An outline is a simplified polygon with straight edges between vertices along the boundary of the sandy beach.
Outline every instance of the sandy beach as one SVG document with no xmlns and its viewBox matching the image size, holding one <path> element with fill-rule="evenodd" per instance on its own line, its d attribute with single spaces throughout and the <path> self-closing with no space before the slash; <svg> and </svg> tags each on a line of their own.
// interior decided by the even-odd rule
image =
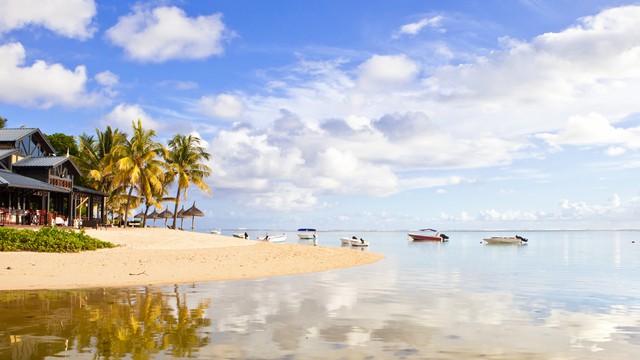
<svg viewBox="0 0 640 360">
<path fill-rule="evenodd" d="M 90 236 L 119 245 L 115 248 L 75 253 L 0 252 L 0 290 L 57 289 L 140 286 L 196 282 L 244 279 L 315 272 L 357 266 L 373 263 L 383 258 L 380 254 L 343 248 L 276 243 L 267 243 L 224 236 L 156 228 L 134 229 L 122 229 L 115 228 L 106 230 L 85 230 Z"/>
</svg>

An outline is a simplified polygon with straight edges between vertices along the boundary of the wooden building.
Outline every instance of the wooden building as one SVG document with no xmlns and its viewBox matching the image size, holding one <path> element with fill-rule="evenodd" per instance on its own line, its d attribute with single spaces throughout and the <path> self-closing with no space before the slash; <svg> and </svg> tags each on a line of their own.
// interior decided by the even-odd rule
<svg viewBox="0 0 640 360">
<path fill-rule="evenodd" d="M 73 183 L 81 174 L 79 169 L 69 156 L 57 156 L 55 150 L 40 130 L 35 128 L 21 128 L 17 129 L 0 129 L 0 225 L 7 224 L 74 225 L 76 219 L 100 220 L 104 219 L 106 193 L 78 186 Z"/>
</svg>

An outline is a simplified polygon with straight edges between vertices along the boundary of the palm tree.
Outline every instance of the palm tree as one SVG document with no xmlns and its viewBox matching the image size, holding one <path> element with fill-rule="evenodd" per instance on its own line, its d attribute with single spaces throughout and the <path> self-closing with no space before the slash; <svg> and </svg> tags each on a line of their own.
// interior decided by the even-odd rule
<svg viewBox="0 0 640 360">
<path fill-rule="evenodd" d="M 175 199 L 175 207 L 172 228 L 176 229 L 178 209 L 182 194 L 186 200 L 188 189 L 190 182 L 210 195 L 210 187 L 204 182 L 204 178 L 209 177 L 212 172 L 210 167 L 201 163 L 204 160 L 209 160 L 211 155 L 207 153 L 205 148 L 200 145 L 201 141 L 197 136 L 187 135 L 176 135 L 168 142 L 168 153 L 166 159 L 167 166 L 171 171 L 169 172 L 176 177 L 177 183 L 177 191 Z"/>
<path fill-rule="evenodd" d="M 79 138 L 80 143 L 78 156 L 72 156 L 73 161 L 78 165 L 83 174 L 83 183 L 92 188 L 109 194 L 106 204 L 107 208 L 107 213 L 121 213 L 122 195 L 123 191 L 121 186 L 113 182 L 115 172 L 114 163 L 118 160 L 114 150 L 126 140 L 126 135 L 117 129 L 113 130 L 109 125 L 103 132 L 96 128 L 95 138 L 93 135 L 82 134 Z"/>
<path fill-rule="evenodd" d="M 115 181 L 126 186 L 128 188 L 124 213 L 125 226 L 133 198 L 133 190 L 137 188 L 137 193 L 136 200 L 138 201 L 142 198 L 153 198 L 155 193 L 159 192 L 162 186 L 162 179 L 164 175 L 162 168 L 163 163 L 158 159 L 166 154 L 166 149 L 159 143 L 154 140 L 156 133 L 154 130 L 147 130 L 143 129 L 141 120 L 139 118 L 137 124 L 133 121 L 133 135 L 122 144 L 115 148 L 115 153 L 120 157 L 114 165 L 118 172 L 114 178 Z"/>
<path fill-rule="evenodd" d="M 83 134 L 79 137 L 80 141 L 80 150 L 78 156 L 72 157 L 73 161 L 77 164 L 83 173 L 87 175 L 87 182 L 95 189 L 104 192 L 110 192 L 112 186 L 111 185 L 115 170 L 113 166 L 117 159 L 114 149 L 126 140 L 126 135 L 117 129 L 113 130 L 109 125 L 104 132 L 96 129 L 97 140 L 91 135 Z"/>
</svg>

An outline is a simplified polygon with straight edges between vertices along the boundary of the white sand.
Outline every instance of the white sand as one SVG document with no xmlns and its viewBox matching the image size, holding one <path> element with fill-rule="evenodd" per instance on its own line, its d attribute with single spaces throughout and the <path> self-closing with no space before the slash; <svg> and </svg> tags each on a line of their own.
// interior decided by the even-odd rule
<svg viewBox="0 0 640 360">
<path fill-rule="evenodd" d="M 45 289 L 67 289 L 101 287 L 122 287 L 242 279 L 314 272 L 370 264 L 382 259 L 383 255 L 346 248 L 335 248 L 290 244 L 274 244 L 217 235 L 172 230 L 160 228 L 128 229 L 111 228 L 107 230 L 86 230 L 87 235 L 119 245 L 115 248 L 75 253 L 0 252 L 0 290 Z"/>
</svg>

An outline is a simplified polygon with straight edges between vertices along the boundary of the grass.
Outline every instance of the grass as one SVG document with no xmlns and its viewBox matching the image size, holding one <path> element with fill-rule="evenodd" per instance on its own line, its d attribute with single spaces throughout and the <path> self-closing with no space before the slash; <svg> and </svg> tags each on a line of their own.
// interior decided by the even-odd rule
<svg viewBox="0 0 640 360">
<path fill-rule="evenodd" d="M 78 232 L 71 230 L 66 230 L 55 227 L 48 227 L 46 226 L 37 231 L 26 229 L 17 229 L 4 227 L 0 227 L 0 252 L 26 251 L 33 252 L 50 252 L 61 253 L 76 252 L 106 248 L 112 248 L 117 245 L 90 237 L 82 230 Z"/>
</svg>

